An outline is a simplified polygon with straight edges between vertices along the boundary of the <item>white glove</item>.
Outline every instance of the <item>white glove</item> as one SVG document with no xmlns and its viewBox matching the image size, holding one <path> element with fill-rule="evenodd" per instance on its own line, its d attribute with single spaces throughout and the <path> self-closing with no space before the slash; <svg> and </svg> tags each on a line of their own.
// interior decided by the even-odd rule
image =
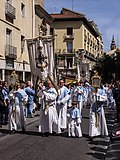
<svg viewBox="0 0 120 160">
<path fill-rule="evenodd" d="M 45 86 L 43 86 L 42 89 L 43 92 L 45 90 Z"/>
<path fill-rule="evenodd" d="M 59 101 L 57 101 L 57 103 L 59 106 L 61 102 Z"/>
<path fill-rule="evenodd" d="M 70 114 L 67 114 L 67 117 L 70 117 Z"/>
</svg>

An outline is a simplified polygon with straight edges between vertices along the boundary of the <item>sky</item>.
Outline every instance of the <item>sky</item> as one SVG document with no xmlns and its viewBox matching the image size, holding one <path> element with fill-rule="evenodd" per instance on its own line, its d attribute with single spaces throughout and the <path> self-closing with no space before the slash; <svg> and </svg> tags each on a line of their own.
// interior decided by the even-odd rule
<svg viewBox="0 0 120 160">
<path fill-rule="evenodd" d="M 113 34 L 115 39 L 116 45 L 120 47 L 120 0 L 44 0 L 44 7 L 45 9 L 49 14 L 54 13 L 60 13 L 60 12 L 62 8 L 66 8 L 74 11 L 82 13 L 86 15 L 87 19 L 92 20 L 95 22 L 101 34 L 102 34 L 104 46 L 104 51 L 106 52 L 110 50 L 110 45 L 112 40 Z"/>
</svg>

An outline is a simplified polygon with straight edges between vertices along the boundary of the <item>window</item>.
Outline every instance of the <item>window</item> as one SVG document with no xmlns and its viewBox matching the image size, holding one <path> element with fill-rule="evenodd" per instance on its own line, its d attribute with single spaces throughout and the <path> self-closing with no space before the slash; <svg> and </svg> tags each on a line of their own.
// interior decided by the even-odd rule
<svg viewBox="0 0 120 160">
<path fill-rule="evenodd" d="M 71 27 L 67 28 L 67 35 L 73 35 L 73 29 L 74 28 Z"/>
<path fill-rule="evenodd" d="M 50 35 L 54 35 L 54 28 L 50 28 Z"/>
<path fill-rule="evenodd" d="M 73 66 L 73 58 L 72 57 L 68 57 L 67 60 L 67 68 L 72 68 Z"/>
<path fill-rule="evenodd" d="M 67 41 L 67 51 L 68 53 L 72 53 L 73 51 L 73 42 L 71 41 Z"/>
<path fill-rule="evenodd" d="M 25 6 L 22 2 L 21 4 L 21 13 L 22 17 L 25 17 Z"/>
<path fill-rule="evenodd" d="M 25 39 L 24 41 L 25 38 L 22 34 L 21 37 L 21 53 L 25 52 Z"/>
<path fill-rule="evenodd" d="M 6 58 L 6 67 L 9 68 L 13 69 L 14 67 L 14 59 L 8 58 Z"/>
<path fill-rule="evenodd" d="M 86 50 L 86 41 L 84 44 L 84 50 Z"/>
<path fill-rule="evenodd" d="M 11 30 L 7 28 L 6 31 L 6 43 L 7 45 L 11 45 L 12 47 L 12 30 Z"/>
</svg>

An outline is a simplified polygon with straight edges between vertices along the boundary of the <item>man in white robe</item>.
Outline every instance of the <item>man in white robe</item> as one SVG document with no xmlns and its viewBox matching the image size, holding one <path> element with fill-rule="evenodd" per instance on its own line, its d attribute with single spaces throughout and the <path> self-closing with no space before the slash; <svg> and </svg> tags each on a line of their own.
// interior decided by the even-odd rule
<svg viewBox="0 0 120 160">
<path fill-rule="evenodd" d="M 40 97 L 41 97 L 42 103 L 41 102 L 40 115 L 39 132 L 43 133 L 44 136 L 48 136 L 49 133 L 58 133 L 58 117 L 56 107 L 56 103 L 57 93 L 50 80 L 48 80 L 47 83 L 48 86 L 47 87 L 43 86 L 44 87 L 40 86 L 41 90 L 36 94 Z"/>
<path fill-rule="evenodd" d="M 25 118 L 26 105 L 28 100 L 28 96 L 24 89 L 24 84 L 20 84 L 20 86 L 18 83 L 18 89 L 16 93 L 16 100 L 18 100 L 19 110 L 20 108 L 19 117 L 19 121 L 18 119 L 19 123 L 18 121 L 19 125 L 19 126 L 22 130 L 22 132 L 25 132 L 26 126 L 26 116 Z"/>
<path fill-rule="evenodd" d="M 70 97 L 70 93 L 69 89 L 65 86 L 64 85 L 64 80 L 62 79 L 60 79 L 59 84 L 59 91 L 58 89 L 59 94 L 57 102 L 58 119 L 58 132 L 61 133 L 61 131 L 65 131 L 63 130 L 67 128 L 67 104 Z"/>
<path fill-rule="evenodd" d="M 104 108 L 103 109 L 104 102 L 108 101 L 107 100 L 107 96 L 103 88 L 102 89 L 102 85 L 100 89 L 98 89 L 97 93 L 93 93 L 92 97 L 93 95 L 92 103 L 90 109 L 90 113 L 89 128 L 89 135 L 90 139 L 93 139 L 93 137 L 101 135 L 104 136 L 108 136 L 108 131 L 105 117 Z"/>
</svg>

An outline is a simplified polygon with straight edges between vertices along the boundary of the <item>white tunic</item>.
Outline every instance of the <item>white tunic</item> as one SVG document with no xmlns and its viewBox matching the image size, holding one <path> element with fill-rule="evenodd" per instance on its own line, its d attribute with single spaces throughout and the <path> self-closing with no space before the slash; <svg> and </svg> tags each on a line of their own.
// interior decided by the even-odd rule
<svg viewBox="0 0 120 160">
<path fill-rule="evenodd" d="M 69 111 L 67 115 L 68 115 L 68 136 L 72 136 L 73 137 L 77 136 L 78 137 L 82 137 L 81 124 L 80 125 L 81 121 L 81 118 L 80 113 L 78 108 L 76 108 L 72 107 Z"/>
<path fill-rule="evenodd" d="M 56 107 L 56 101 L 57 93 L 55 89 L 56 88 L 51 88 L 47 90 L 46 90 L 42 92 L 43 91 L 38 91 L 40 92 L 36 95 L 41 96 L 42 102 L 42 106 L 40 110 L 40 119 L 39 128 L 39 132 L 45 133 L 46 132 L 52 133 L 54 131 L 58 133 L 58 117 Z"/>
<path fill-rule="evenodd" d="M 104 110 L 102 101 L 103 102 L 107 100 L 105 99 L 107 99 L 105 95 L 104 96 L 99 94 L 97 94 L 97 98 L 98 96 L 99 98 L 97 111 L 96 108 L 96 95 L 94 94 L 93 93 L 93 98 L 92 103 L 90 109 L 90 113 L 89 128 L 89 136 L 92 137 L 100 135 L 107 136 L 108 136 L 108 131 L 106 122 Z"/>
<path fill-rule="evenodd" d="M 25 122 L 26 122 L 24 108 L 25 110 L 25 102 L 27 102 L 27 99 L 28 97 L 26 93 L 23 89 L 20 89 L 17 91 L 12 90 L 9 95 L 10 101 L 9 116 L 9 129 L 11 130 L 15 129 L 16 130 L 22 128 L 22 129 L 26 127 Z"/>
<path fill-rule="evenodd" d="M 57 103 L 58 118 L 58 126 L 59 132 L 58 130 L 59 134 L 61 132 L 60 128 L 65 129 L 67 128 L 67 103 L 70 97 L 69 91 L 70 92 L 68 88 L 64 86 L 60 88 L 59 91 L 59 95 Z"/>
</svg>

